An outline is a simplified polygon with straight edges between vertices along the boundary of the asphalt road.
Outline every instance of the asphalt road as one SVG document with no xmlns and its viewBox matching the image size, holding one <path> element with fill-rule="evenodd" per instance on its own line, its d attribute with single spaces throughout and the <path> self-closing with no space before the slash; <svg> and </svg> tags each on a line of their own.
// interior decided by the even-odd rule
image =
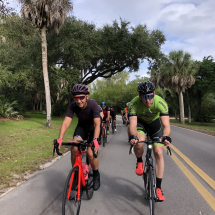
<svg viewBox="0 0 215 215">
<path fill-rule="evenodd" d="M 164 149 L 165 168 L 165 172 L 162 184 L 162 189 L 166 199 L 164 202 L 155 204 L 155 214 L 164 215 L 215 215 L 215 137 L 173 126 L 171 136 L 173 140 L 173 157 L 167 156 Z M 145 198 L 145 192 L 142 177 L 135 175 L 136 159 L 134 155 L 129 155 L 129 145 L 127 141 L 126 127 L 122 125 L 122 121 L 118 119 L 116 124 L 118 124 L 117 131 L 114 135 L 110 134 L 108 140 L 106 147 L 100 147 L 99 155 L 100 163 L 101 185 L 100 189 L 95 192 L 91 200 L 87 200 L 85 194 L 83 195 L 80 214 L 83 215 L 92 215 L 96 214 L 101 215 L 145 215 L 149 214 L 149 209 L 148 202 Z M 39 173 L 4 196 L 0 198 L 0 215 L 57 215 L 61 214 L 62 193 L 67 175 L 71 167 L 70 160 L 70 154 L 67 154 L 52 165 Z"/>
</svg>

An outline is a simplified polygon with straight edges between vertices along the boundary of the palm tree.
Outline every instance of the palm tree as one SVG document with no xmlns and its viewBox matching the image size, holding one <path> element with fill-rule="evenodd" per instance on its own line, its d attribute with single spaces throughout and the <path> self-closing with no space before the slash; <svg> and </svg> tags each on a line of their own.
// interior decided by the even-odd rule
<svg viewBox="0 0 215 215">
<path fill-rule="evenodd" d="M 156 61 L 155 64 L 150 67 L 149 66 L 150 72 L 148 72 L 150 75 L 151 76 L 150 79 L 154 84 L 156 88 L 159 87 L 161 88 L 163 96 L 164 101 L 165 99 L 165 93 L 164 89 L 165 87 L 164 83 L 165 79 L 165 76 L 164 76 L 168 60 L 167 56 L 162 53 L 160 53 L 159 57 Z"/>
<path fill-rule="evenodd" d="M 150 78 L 150 82 L 151 80 L 154 84 L 156 88 L 160 87 L 162 91 L 164 101 L 165 99 L 165 93 L 164 89 L 165 87 L 164 83 L 164 79 L 162 71 L 163 71 L 165 65 L 161 65 L 159 68 L 159 69 L 152 68 L 150 72 L 151 77 Z"/>
<path fill-rule="evenodd" d="M 191 87 L 195 82 L 195 78 L 194 77 L 197 72 L 199 68 L 197 63 L 192 61 L 191 59 L 191 55 L 187 52 L 183 52 L 183 50 L 178 50 L 180 51 L 174 51 L 170 52 L 168 57 L 169 61 L 166 64 L 166 70 L 162 70 L 162 76 L 165 77 L 164 84 L 167 87 L 178 93 L 179 97 L 180 118 L 181 123 L 184 124 L 184 111 L 183 92 L 187 89 Z"/>
<path fill-rule="evenodd" d="M 28 19 L 29 20 L 35 25 L 39 28 L 41 29 L 42 47 L 42 58 L 43 72 L 45 89 L 46 99 L 47 126 L 51 127 L 51 102 L 49 82 L 48 74 L 47 55 L 47 48 L 46 31 L 50 31 L 54 29 L 55 29 L 57 33 L 58 33 L 64 22 L 67 14 L 72 10 L 72 3 L 68 0 L 19 0 L 22 6 L 21 11 L 21 13 L 24 19 Z"/>
</svg>

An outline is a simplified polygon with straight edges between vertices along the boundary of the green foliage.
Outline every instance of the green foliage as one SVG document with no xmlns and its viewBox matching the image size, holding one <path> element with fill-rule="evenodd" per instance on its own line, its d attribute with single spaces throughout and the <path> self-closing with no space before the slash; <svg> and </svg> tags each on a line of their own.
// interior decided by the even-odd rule
<svg viewBox="0 0 215 215">
<path fill-rule="evenodd" d="M 50 46 L 51 49 L 55 49 L 55 53 L 53 53 L 53 59 L 61 64 L 64 69 L 71 67 L 83 71 L 79 73 L 79 76 L 82 72 L 81 82 L 88 84 L 95 80 L 96 78 L 101 77 L 108 78 L 117 73 L 129 68 L 130 72 L 138 71 L 140 62 L 146 59 L 152 61 L 156 58 L 160 51 L 161 45 L 164 43 L 165 39 L 164 35 L 159 30 L 149 31 L 146 25 L 139 25 L 136 27 L 132 27 L 129 22 L 123 21 L 121 18 L 120 23 L 114 21 L 112 25 L 105 25 L 98 30 L 94 24 L 85 22 L 77 19 L 74 17 L 67 18 L 63 27 L 58 35 L 53 33 L 51 37 L 52 42 L 47 40 L 53 44 L 53 47 Z"/>
<path fill-rule="evenodd" d="M 194 114 L 194 121 L 199 122 L 206 122 L 210 123 L 214 122 L 214 118 L 215 116 L 211 115 L 211 113 L 207 110 L 203 109 L 202 108 L 199 112 Z"/>
<path fill-rule="evenodd" d="M 145 77 L 141 78 L 140 76 L 136 76 L 136 79 L 128 83 L 127 82 L 129 78 L 129 72 L 125 71 L 121 72 L 123 73 L 119 73 L 115 75 L 114 75 L 110 78 L 98 80 L 90 85 L 91 92 L 90 99 L 95 99 L 98 104 L 99 104 L 103 101 L 104 101 L 109 105 L 113 105 L 115 109 L 118 113 L 120 113 L 122 106 L 131 101 L 134 97 L 138 96 L 137 87 L 139 83 L 143 81 L 148 80 L 149 79 Z"/>
<path fill-rule="evenodd" d="M 68 103 L 65 103 L 61 104 L 63 103 L 59 100 L 53 105 L 52 106 L 52 116 L 54 116 L 61 117 L 65 115 L 68 108 Z"/>
<path fill-rule="evenodd" d="M 10 103 L 5 101 L 1 101 L 0 99 L 0 116 L 3 117 L 9 118 L 18 115 L 18 112 L 16 111 L 14 111 L 14 107 L 12 106 L 15 106 L 17 103 L 17 101 L 14 101 Z"/>
</svg>

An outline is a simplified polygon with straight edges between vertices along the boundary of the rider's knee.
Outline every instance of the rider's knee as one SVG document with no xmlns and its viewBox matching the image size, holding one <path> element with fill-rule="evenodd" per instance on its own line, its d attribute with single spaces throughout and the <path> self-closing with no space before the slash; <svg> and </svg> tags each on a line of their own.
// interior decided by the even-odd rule
<svg viewBox="0 0 215 215">
<path fill-rule="evenodd" d="M 156 159 L 163 159 L 163 149 L 157 149 L 156 151 L 155 149 L 154 155 Z"/>
</svg>

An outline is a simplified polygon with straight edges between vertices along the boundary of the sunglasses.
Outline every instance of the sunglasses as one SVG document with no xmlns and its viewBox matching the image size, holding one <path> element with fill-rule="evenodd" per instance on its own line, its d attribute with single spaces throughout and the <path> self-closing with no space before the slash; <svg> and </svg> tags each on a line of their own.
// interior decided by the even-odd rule
<svg viewBox="0 0 215 215">
<path fill-rule="evenodd" d="M 78 99 L 82 100 L 86 98 L 86 94 L 85 96 L 75 96 L 74 98 L 77 102 Z"/>
<path fill-rule="evenodd" d="M 154 98 L 154 94 L 141 94 L 141 99 L 144 100 L 148 100 L 146 99 L 152 100 Z"/>
</svg>

